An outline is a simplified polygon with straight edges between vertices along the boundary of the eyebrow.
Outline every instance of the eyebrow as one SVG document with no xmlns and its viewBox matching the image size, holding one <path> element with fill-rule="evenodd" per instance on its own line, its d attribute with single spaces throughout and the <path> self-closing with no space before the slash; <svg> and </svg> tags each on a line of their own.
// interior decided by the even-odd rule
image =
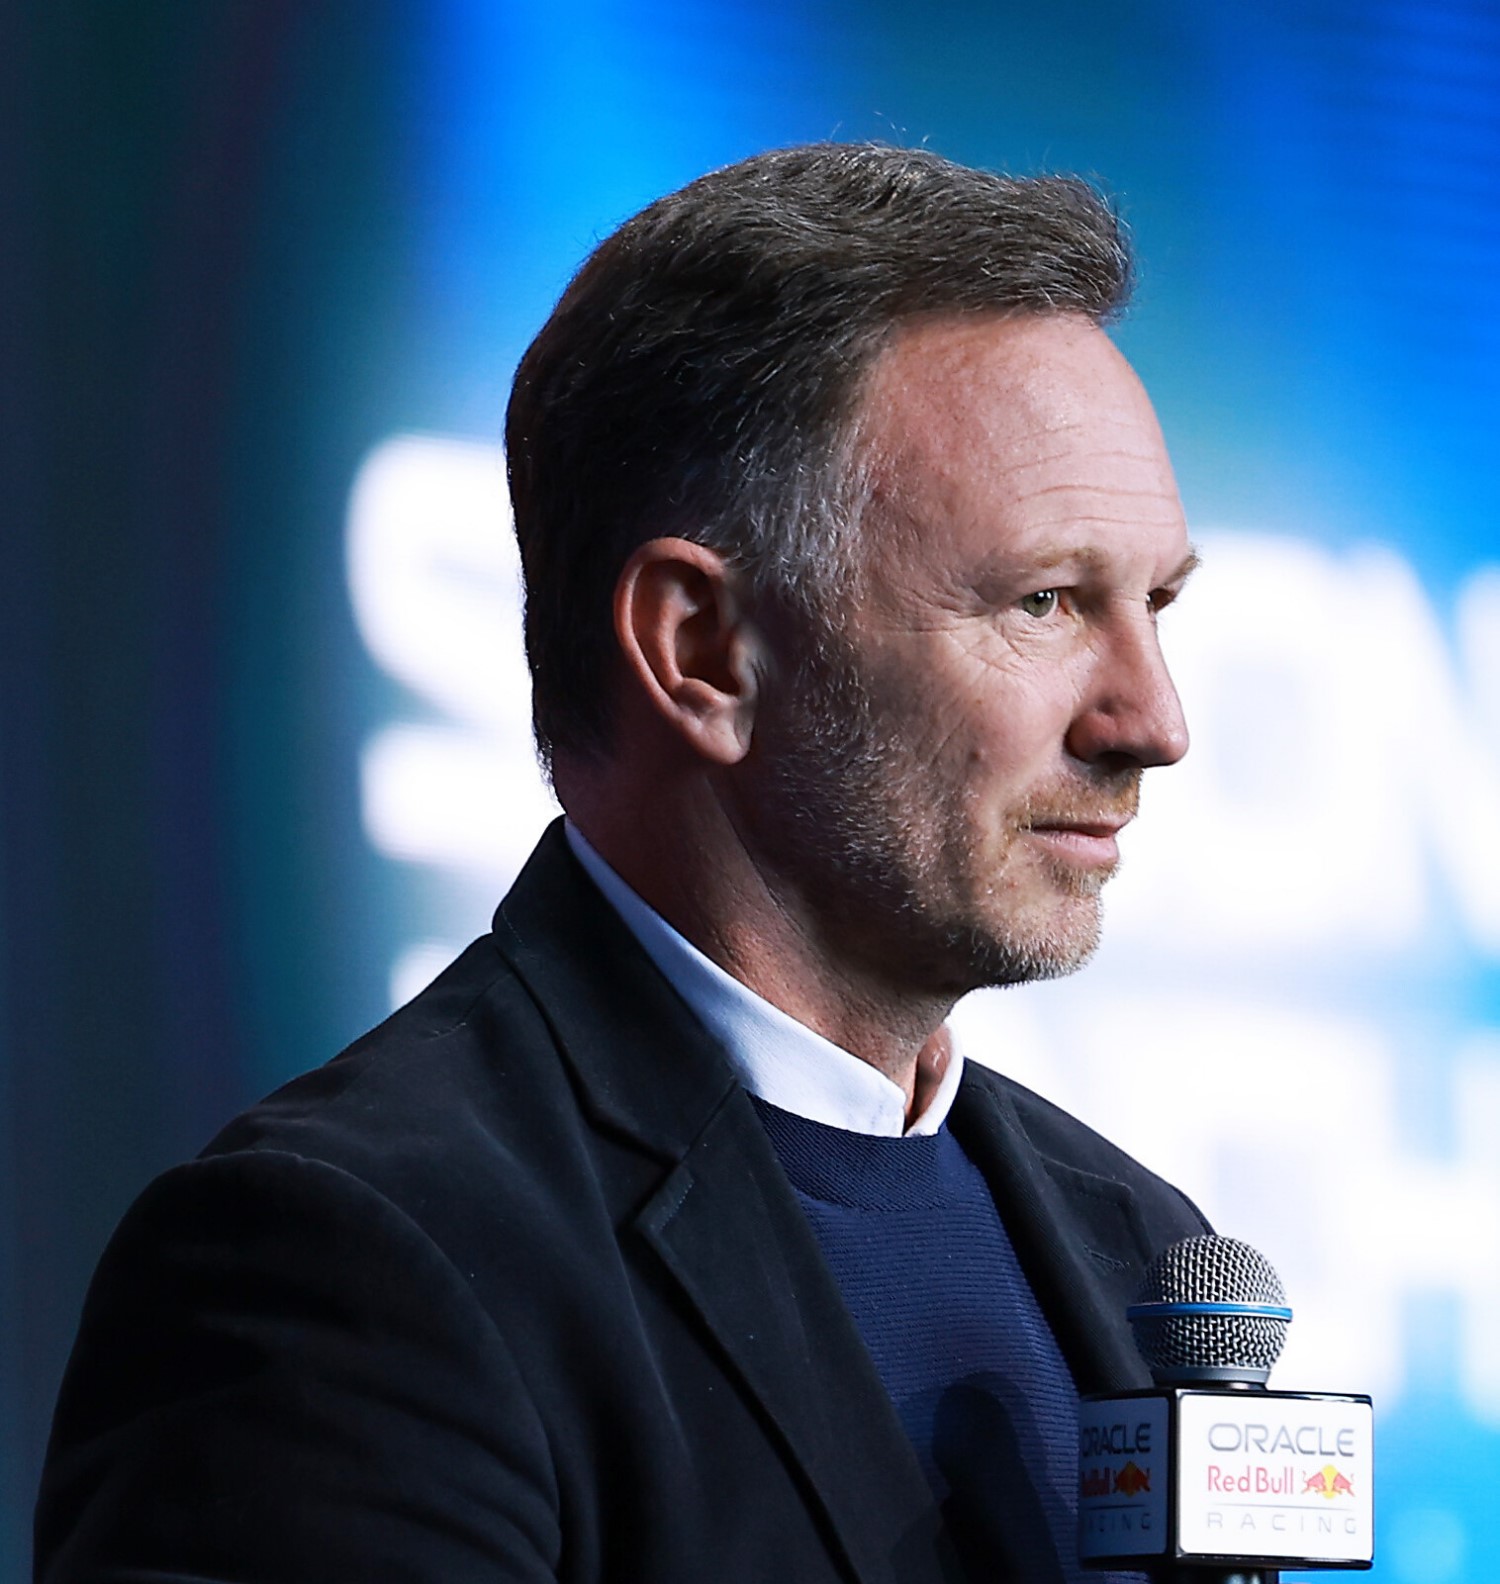
<svg viewBox="0 0 1500 1584">
<path fill-rule="evenodd" d="M 1088 547 L 1040 547 L 1038 553 L 1025 557 L 1025 570 L 1028 575 L 1044 576 L 1059 567 L 1067 565 L 1078 565 L 1094 573 L 1109 563 L 1109 552 Z M 1165 588 L 1180 588 L 1202 563 L 1202 558 L 1195 547 L 1190 546 L 1187 554 L 1174 570 L 1158 586 Z M 1008 573 L 1014 572 L 1014 562 L 1002 561 L 996 565 Z"/>
<path fill-rule="evenodd" d="M 1202 558 L 1195 546 L 1190 546 L 1187 555 L 1166 581 L 1164 587 L 1181 587 L 1187 580 L 1202 564 Z"/>
</svg>

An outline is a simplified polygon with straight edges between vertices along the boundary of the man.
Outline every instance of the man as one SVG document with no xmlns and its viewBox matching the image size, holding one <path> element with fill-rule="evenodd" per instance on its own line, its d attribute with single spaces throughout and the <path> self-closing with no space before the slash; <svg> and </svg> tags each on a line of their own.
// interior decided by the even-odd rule
<svg viewBox="0 0 1500 1584">
<path fill-rule="evenodd" d="M 1068 973 L 1086 958 L 1143 770 L 1181 757 L 1187 735 L 1154 628 L 1193 564 L 1166 454 L 1146 396 L 1101 327 L 1124 300 L 1129 266 L 1114 217 L 1081 183 L 997 179 L 915 151 L 821 145 L 766 155 L 704 178 L 632 219 L 589 259 L 521 364 L 506 426 L 538 736 L 569 824 L 550 829 L 484 938 L 410 1005 L 330 1064 L 273 1096 L 142 1196 L 101 1263 L 60 1403 L 37 1523 L 44 1579 L 799 1581 L 1073 1580 L 1076 1392 L 1146 1383 L 1122 1316 L 1140 1269 L 1159 1247 L 1205 1228 L 1189 1202 L 1080 1124 L 955 1052 L 943 1018 L 966 990 Z"/>
</svg>

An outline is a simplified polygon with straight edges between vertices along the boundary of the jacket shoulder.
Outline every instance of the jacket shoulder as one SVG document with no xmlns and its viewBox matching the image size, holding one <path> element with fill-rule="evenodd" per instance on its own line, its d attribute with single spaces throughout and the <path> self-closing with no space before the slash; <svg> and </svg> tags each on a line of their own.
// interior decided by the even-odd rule
<svg viewBox="0 0 1500 1584">
<path fill-rule="evenodd" d="M 387 1187 L 423 1159 L 450 1158 L 502 1147 L 507 1134 L 528 1124 L 523 1114 L 538 1109 L 555 1046 L 542 1013 L 523 984 L 485 936 L 471 945 L 415 998 L 321 1066 L 293 1078 L 227 1124 L 200 1153 L 200 1161 L 252 1151 L 274 1151 L 322 1161 Z"/>
</svg>

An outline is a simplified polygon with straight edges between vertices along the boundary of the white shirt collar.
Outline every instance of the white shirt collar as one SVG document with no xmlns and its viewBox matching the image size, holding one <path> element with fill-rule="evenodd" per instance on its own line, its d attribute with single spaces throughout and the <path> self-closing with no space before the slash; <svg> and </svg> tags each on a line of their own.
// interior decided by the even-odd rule
<svg viewBox="0 0 1500 1584">
<path fill-rule="evenodd" d="M 722 969 L 665 921 L 614 872 L 570 821 L 565 824 L 566 836 L 574 855 L 664 976 L 726 1052 L 743 1086 L 760 1099 L 804 1118 L 853 1132 L 892 1137 L 935 1134 L 947 1118 L 962 1075 L 963 1059 L 950 1028 L 929 1049 L 934 1066 L 947 1057 L 927 1105 L 909 1128 L 905 1121 L 906 1097 L 900 1086 L 866 1062 L 809 1029 Z"/>
</svg>

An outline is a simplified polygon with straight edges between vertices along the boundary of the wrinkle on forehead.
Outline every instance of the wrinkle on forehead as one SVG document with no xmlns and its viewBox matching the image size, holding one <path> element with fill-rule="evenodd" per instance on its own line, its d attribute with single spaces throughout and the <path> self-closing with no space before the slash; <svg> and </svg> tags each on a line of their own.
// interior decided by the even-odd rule
<svg viewBox="0 0 1500 1584">
<path fill-rule="evenodd" d="M 920 447 L 928 455 L 950 452 L 971 463 L 983 456 L 1004 469 L 1037 467 L 1075 454 L 1081 440 L 1098 456 L 1137 461 L 1150 451 L 1141 441 L 1161 442 L 1154 411 L 1135 373 L 1104 332 L 1081 315 L 1057 314 L 955 319 L 921 323 L 900 333 L 877 359 L 865 386 L 859 430 L 877 459 L 903 460 L 915 434 L 940 443 Z"/>
<path fill-rule="evenodd" d="M 1176 487 L 1154 411 L 1139 379 L 1102 329 L 1074 313 L 927 320 L 899 332 L 870 371 L 857 425 L 872 504 L 879 508 L 880 537 L 890 551 L 919 535 L 936 514 L 959 519 L 981 516 L 997 535 L 1119 522 L 1121 509 L 1171 530 L 1182 522 Z"/>
</svg>

